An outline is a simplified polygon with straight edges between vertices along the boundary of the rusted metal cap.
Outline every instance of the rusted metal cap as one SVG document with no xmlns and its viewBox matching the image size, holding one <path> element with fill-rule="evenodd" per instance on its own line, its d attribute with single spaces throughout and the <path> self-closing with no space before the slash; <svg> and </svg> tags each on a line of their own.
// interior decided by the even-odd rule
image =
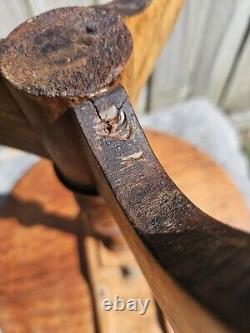
<svg viewBox="0 0 250 333">
<path fill-rule="evenodd" d="M 83 7 L 69 7 L 50 11 L 33 18 L 22 24 L 9 35 L 5 41 L 1 53 L 1 73 L 10 83 L 18 89 L 33 95 L 52 97 L 56 96 L 65 97 L 88 96 L 100 90 L 111 83 L 122 70 L 132 51 L 132 37 L 120 18 L 109 11 L 96 7 L 87 8 Z"/>
</svg>

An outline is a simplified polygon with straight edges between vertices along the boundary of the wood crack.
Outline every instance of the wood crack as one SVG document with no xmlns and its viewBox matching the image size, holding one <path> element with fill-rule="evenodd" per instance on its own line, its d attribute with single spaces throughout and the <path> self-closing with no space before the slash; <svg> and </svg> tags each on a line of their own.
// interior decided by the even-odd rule
<svg viewBox="0 0 250 333">
<path fill-rule="evenodd" d="M 123 109 L 128 99 L 122 101 L 121 105 L 114 103 L 108 103 L 104 100 L 102 104 L 98 106 L 95 102 L 95 99 L 90 99 L 91 102 L 96 111 L 98 118 L 97 125 L 96 123 L 95 129 L 98 135 L 107 137 L 112 139 L 119 140 L 125 140 L 129 139 L 131 134 L 131 130 L 130 126 L 127 121 L 125 113 Z M 105 99 L 105 95 L 103 98 Z"/>
</svg>

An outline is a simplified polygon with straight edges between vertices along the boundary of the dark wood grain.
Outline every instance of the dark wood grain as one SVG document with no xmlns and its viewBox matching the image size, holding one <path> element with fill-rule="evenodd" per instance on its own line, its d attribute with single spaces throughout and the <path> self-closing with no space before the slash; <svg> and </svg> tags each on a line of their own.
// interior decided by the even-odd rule
<svg viewBox="0 0 250 333">
<path fill-rule="evenodd" d="M 0 144 L 16 148 L 39 155 L 44 157 L 48 157 L 48 154 L 45 149 L 41 141 L 28 122 L 21 109 L 15 100 L 12 96 L 0 77 Z"/>
<path fill-rule="evenodd" d="M 167 274 L 171 275 L 178 283 L 182 287 L 219 319 L 238 332 L 248 332 L 250 325 L 249 311 L 250 307 L 250 238 L 248 234 L 225 225 L 211 218 L 190 202 L 186 196 L 182 193 L 164 171 L 151 150 L 123 89 L 119 87 L 112 92 L 96 97 L 73 110 L 79 123 L 78 139 L 86 142 L 91 153 L 92 164 L 100 190 L 107 200 L 123 230 L 132 225 L 138 237 L 135 241 L 140 240 Z M 156 295 L 160 292 L 151 285 Z M 134 252 L 138 258 L 143 254 Z M 126 240 L 130 243 L 127 231 Z"/>
</svg>

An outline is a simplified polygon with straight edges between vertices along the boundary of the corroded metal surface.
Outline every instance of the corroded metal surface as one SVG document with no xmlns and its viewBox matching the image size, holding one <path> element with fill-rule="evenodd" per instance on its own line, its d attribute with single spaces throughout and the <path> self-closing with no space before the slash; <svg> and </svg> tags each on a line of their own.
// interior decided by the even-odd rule
<svg viewBox="0 0 250 333">
<path fill-rule="evenodd" d="M 8 81 L 17 88 L 34 95 L 71 97 L 72 96 L 87 96 L 100 90 L 112 82 L 122 70 L 132 51 L 132 37 L 120 18 L 110 11 L 96 7 L 89 8 L 81 7 L 69 7 L 54 10 L 40 15 L 29 20 L 12 32 L 5 41 L 1 61 L 1 72 Z"/>
</svg>

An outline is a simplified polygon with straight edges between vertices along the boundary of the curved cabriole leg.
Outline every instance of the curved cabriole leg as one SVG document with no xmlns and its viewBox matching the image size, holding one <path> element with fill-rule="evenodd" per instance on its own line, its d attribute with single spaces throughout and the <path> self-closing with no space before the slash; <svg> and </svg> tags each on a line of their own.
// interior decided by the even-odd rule
<svg viewBox="0 0 250 333">
<path fill-rule="evenodd" d="M 249 284 L 250 264 L 250 235 L 225 225 L 208 216 L 188 200 L 164 171 L 154 155 L 137 120 L 123 88 L 119 87 L 111 92 L 98 96 L 74 109 L 76 120 L 79 124 L 78 137 L 88 149 L 92 166 L 99 188 L 112 210 L 128 242 L 143 270 L 157 299 L 167 315 L 175 308 L 182 309 L 187 316 L 184 321 L 189 319 L 188 327 L 197 332 L 220 332 L 224 330 L 212 325 L 205 328 L 201 323 L 205 319 L 202 314 L 197 318 L 191 319 L 192 307 L 188 308 L 190 304 L 169 302 L 170 296 L 170 284 L 166 281 L 170 276 L 185 290 L 216 316 L 237 332 L 247 332 L 250 326 L 248 313 L 250 308 L 250 288 Z M 181 324 L 173 323 L 174 327 Z"/>
</svg>

